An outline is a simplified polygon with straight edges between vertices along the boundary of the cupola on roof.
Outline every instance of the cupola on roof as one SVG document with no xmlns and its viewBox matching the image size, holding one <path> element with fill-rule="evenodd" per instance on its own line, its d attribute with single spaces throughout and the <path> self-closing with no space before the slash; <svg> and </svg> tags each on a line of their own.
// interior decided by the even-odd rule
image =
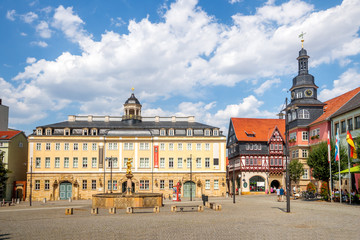
<svg viewBox="0 0 360 240">
<path fill-rule="evenodd" d="M 132 93 L 130 97 L 129 97 L 125 103 L 126 104 L 140 104 L 139 100 L 135 97 L 134 93 Z"/>
</svg>

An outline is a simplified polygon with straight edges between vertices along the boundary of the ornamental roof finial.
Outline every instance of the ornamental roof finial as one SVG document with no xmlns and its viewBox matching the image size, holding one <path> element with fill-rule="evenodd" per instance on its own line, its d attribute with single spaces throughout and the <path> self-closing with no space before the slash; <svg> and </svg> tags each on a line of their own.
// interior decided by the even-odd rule
<svg viewBox="0 0 360 240">
<path fill-rule="evenodd" d="M 301 34 L 297 37 L 301 38 L 302 48 L 304 48 L 303 44 L 304 42 L 304 35 L 307 33 L 305 32 L 301 32 Z"/>
</svg>

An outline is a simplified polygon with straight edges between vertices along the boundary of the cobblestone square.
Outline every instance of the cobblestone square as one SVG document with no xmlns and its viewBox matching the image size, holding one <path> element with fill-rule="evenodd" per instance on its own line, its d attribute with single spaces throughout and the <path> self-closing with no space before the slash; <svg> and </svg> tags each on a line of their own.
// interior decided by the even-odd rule
<svg viewBox="0 0 360 240">
<path fill-rule="evenodd" d="M 286 213 L 286 202 L 276 202 L 276 195 L 267 195 L 253 196 L 237 196 L 235 205 L 230 198 L 209 198 L 210 202 L 221 203 L 222 211 L 216 211 L 206 208 L 201 212 L 180 212 L 174 213 L 170 211 L 171 205 L 192 205 L 203 204 L 200 200 L 175 203 L 166 199 L 158 214 L 153 213 L 149 210 L 138 210 L 133 214 L 126 214 L 125 209 L 118 209 L 116 214 L 111 214 L 105 209 L 99 209 L 99 215 L 91 215 L 91 201 L 85 200 L 69 202 L 61 201 L 43 203 L 35 202 L 31 208 L 28 202 L 23 202 L 19 205 L 0 208 L 0 239 L 188 239 L 308 239 L 342 239 L 346 238 L 359 239 L 360 206 L 319 201 L 313 201 L 291 200 L 291 213 Z M 68 206 L 74 208 L 74 215 L 65 215 L 65 210 Z"/>
</svg>

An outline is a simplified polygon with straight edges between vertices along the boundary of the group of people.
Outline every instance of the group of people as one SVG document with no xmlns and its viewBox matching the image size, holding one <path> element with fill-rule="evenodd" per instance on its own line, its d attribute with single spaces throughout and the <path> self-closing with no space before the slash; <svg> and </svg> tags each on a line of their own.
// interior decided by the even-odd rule
<svg viewBox="0 0 360 240">
<path fill-rule="evenodd" d="M 345 202 L 350 202 L 350 196 L 353 202 L 359 195 L 359 194 L 358 190 L 352 190 L 350 194 L 349 193 L 347 190 L 348 189 L 342 189 L 341 192 L 342 201 Z M 332 194 L 333 199 L 340 198 L 340 193 L 339 189 L 335 189 L 337 188 L 333 189 Z"/>
<path fill-rule="evenodd" d="M 281 187 L 282 188 L 271 187 L 271 193 L 276 192 L 277 196 L 277 201 L 282 201 L 280 202 L 284 201 L 284 197 L 285 193 L 284 189 Z"/>
</svg>

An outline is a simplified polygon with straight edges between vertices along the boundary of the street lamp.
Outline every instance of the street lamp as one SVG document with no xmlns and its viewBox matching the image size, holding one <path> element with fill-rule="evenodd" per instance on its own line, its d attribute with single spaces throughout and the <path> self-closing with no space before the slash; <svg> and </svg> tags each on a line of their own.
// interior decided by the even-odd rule
<svg viewBox="0 0 360 240">
<path fill-rule="evenodd" d="M 192 154 L 190 154 L 190 201 L 192 201 Z"/>
<path fill-rule="evenodd" d="M 30 160 L 30 190 L 29 201 L 31 207 L 32 205 L 32 169 L 33 157 L 31 157 Z"/>
<path fill-rule="evenodd" d="M 235 159 L 233 159 L 233 172 L 232 170 L 233 176 L 233 192 L 232 190 L 233 194 L 233 202 L 235 205 Z"/>
<path fill-rule="evenodd" d="M 110 190 L 110 193 L 113 193 L 113 185 L 112 176 L 112 172 L 113 160 L 112 155 L 111 157 L 107 157 L 106 160 L 109 162 L 110 166 L 110 188 L 111 186 Z"/>
</svg>

